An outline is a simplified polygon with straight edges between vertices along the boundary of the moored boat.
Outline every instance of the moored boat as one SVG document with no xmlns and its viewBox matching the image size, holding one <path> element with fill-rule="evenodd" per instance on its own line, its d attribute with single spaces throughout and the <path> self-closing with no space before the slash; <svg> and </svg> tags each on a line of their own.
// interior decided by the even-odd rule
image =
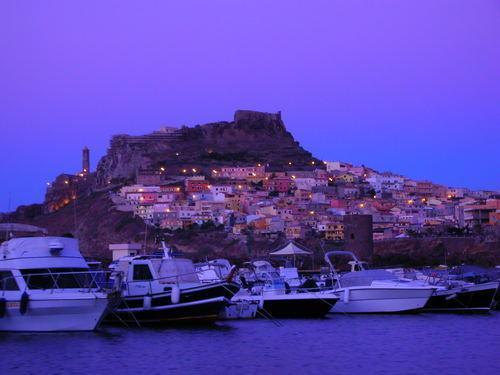
<svg viewBox="0 0 500 375">
<path fill-rule="evenodd" d="M 141 326 L 146 325 L 168 324 L 185 322 L 190 323 L 214 322 L 225 308 L 228 302 L 239 289 L 239 285 L 230 281 L 221 281 L 209 283 L 201 283 L 191 260 L 171 257 L 168 248 L 164 247 L 163 255 L 150 255 L 127 257 L 120 258 L 114 269 L 123 273 L 122 296 L 122 301 L 106 319 L 107 322 L 132 324 Z"/>
<path fill-rule="evenodd" d="M 101 281 L 106 279 L 106 272 L 90 272 L 86 262 L 80 253 L 77 240 L 69 238 L 53 237 L 30 237 L 26 238 L 15 238 L 3 243 L 0 248 L 0 331 L 27 331 L 36 332 L 73 331 L 87 331 L 96 329 L 107 312 L 108 305 L 113 298 L 113 292 L 104 290 Z"/>
<path fill-rule="evenodd" d="M 497 281 L 481 282 L 476 284 L 467 280 L 467 278 L 457 273 L 451 273 L 446 269 L 439 271 L 425 270 L 425 272 L 396 269 L 391 272 L 401 274 L 407 282 L 413 285 L 422 286 L 433 286 L 435 291 L 423 309 L 425 312 L 470 313 L 487 313 L 496 306 L 496 300 L 500 283 Z M 475 276 L 473 279 L 478 280 Z"/>
<path fill-rule="evenodd" d="M 424 311 L 429 312 L 446 312 L 469 313 L 486 313 L 495 307 L 495 299 L 499 286 L 499 282 L 489 282 L 480 284 L 466 285 L 448 288 L 444 287 L 438 288 L 424 307 Z"/>
<path fill-rule="evenodd" d="M 290 288 L 272 265 L 266 261 L 255 261 L 248 264 L 249 268 L 240 271 L 240 278 L 243 283 L 243 288 L 238 294 L 233 297 L 233 301 L 249 301 L 258 303 L 258 310 L 257 317 L 268 318 L 321 318 L 325 316 L 338 301 L 338 297 L 329 293 L 315 292 L 292 292 Z"/>
<path fill-rule="evenodd" d="M 217 259 L 195 264 L 195 268 L 199 279 L 202 283 L 212 283 L 221 282 L 229 279 L 233 279 L 234 274 L 237 270 L 235 266 L 232 266 L 228 260 L 224 259 Z M 246 319 L 252 319 L 256 317 L 257 313 L 258 301 L 242 300 L 237 301 L 231 300 L 220 314 L 220 319 L 223 320 Z"/>
<path fill-rule="evenodd" d="M 366 270 L 363 262 L 359 261 L 352 252 L 344 251 L 330 251 L 325 256 L 325 260 L 330 266 L 332 271 L 333 289 L 331 293 L 339 297 L 339 302 L 332 308 L 331 313 L 408 313 L 419 312 L 426 304 L 434 291 L 434 287 L 426 286 L 415 286 L 401 281 L 393 274 L 384 270 Z M 335 255 L 349 256 L 352 260 L 348 262 L 351 266 L 351 271 L 343 274 L 337 273 L 330 258 Z"/>
</svg>

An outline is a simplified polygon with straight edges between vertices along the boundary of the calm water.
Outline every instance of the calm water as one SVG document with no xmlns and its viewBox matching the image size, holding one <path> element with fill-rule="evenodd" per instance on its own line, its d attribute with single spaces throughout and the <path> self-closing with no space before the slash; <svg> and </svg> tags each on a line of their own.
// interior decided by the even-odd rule
<svg viewBox="0 0 500 375">
<path fill-rule="evenodd" d="M 283 326 L 278 327 L 265 320 L 224 322 L 210 328 L 156 329 L 127 329 L 108 327 L 94 333 L 26 334 L 0 334 L 0 374 L 89 374 L 96 373 L 121 374 L 222 373 L 253 374 L 258 372 L 276 374 L 300 373 L 334 375 L 347 373 L 368 374 L 482 374 L 500 374 L 500 312 L 485 316 L 437 315 L 425 314 L 410 316 L 336 316 L 321 320 L 282 320 Z"/>
</svg>

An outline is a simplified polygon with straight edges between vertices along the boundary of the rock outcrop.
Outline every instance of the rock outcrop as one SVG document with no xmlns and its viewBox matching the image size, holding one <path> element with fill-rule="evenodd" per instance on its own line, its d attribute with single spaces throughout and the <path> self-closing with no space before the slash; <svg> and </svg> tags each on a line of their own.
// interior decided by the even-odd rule
<svg viewBox="0 0 500 375">
<path fill-rule="evenodd" d="M 258 163 L 269 164 L 268 168 L 282 168 L 291 161 L 295 170 L 309 168 L 313 159 L 317 165 L 322 165 L 311 153 L 303 149 L 290 133 L 286 129 L 279 112 L 275 114 L 243 110 L 237 110 L 233 122 L 219 122 L 176 129 L 168 128 L 142 136 L 117 135 L 113 137 L 107 153 L 98 164 L 96 175 L 97 188 L 101 188 L 114 183 L 121 183 L 134 180 L 137 169 L 152 169 L 165 168 L 168 174 L 179 174 L 183 168 L 196 169 L 207 172 L 214 167 L 237 164 L 242 166 Z"/>
</svg>

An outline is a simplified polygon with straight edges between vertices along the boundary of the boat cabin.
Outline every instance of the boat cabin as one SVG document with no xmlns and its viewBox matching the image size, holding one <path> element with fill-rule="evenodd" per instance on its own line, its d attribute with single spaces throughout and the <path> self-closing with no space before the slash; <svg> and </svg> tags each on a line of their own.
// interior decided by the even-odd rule
<svg viewBox="0 0 500 375">
<path fill-rule="evenodd" d="M 24 238 L 15 238 L 0 244 L 0 291 L 11 290 L 22 290 L 41 291 L 55 289 L 70 289 L 97 288 L 97 281 L 96 274 L 89 273 L 89 267 L 79 250 L 78 241 L 72 238 L 58 237 L 28 237 Z"/>
<path fill-rule="evenodd" d="M 128 295 L 138 295 L 159 293 L 170 290 L 174 286 L 182 285 L 183 288 L 192 286 L 196 286 L 200 284 L 197 272 L 192 261 L 188 259 L 167 257 L 151 256 L 137 256 L 133 257 L 126 257 L 120 258 L 114 267 L 114 271 L 123 272 L 123 279 L 124 283 L 122 287 Z"/>
</svg>

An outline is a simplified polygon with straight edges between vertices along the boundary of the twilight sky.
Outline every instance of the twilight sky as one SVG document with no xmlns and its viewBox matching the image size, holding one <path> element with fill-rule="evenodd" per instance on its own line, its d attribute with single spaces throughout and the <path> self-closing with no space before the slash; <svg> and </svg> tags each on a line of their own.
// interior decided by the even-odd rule
<svg viewBox="0 0 500 375">
<path fill-rule="evenodd" d="M 453 186 L 500 189 L 500 0 L 424 0 L 228 1 L 155 1 L 0 1 L 0 212 L 18 205 L 42 201 L 46 183 L 62 172 L 77 172 L 81 167 L 81 148 L 87 144 L 91 150 L 93 167 L 106 150 L 110 137 L 115 133 L 145 134 L 163 125 L 189 125 L 231 119 L 236 108 L 275 112 L 281 109 L 287 127 L 301 144 L 319 158 L 352 162 Z"/>
</svg>

